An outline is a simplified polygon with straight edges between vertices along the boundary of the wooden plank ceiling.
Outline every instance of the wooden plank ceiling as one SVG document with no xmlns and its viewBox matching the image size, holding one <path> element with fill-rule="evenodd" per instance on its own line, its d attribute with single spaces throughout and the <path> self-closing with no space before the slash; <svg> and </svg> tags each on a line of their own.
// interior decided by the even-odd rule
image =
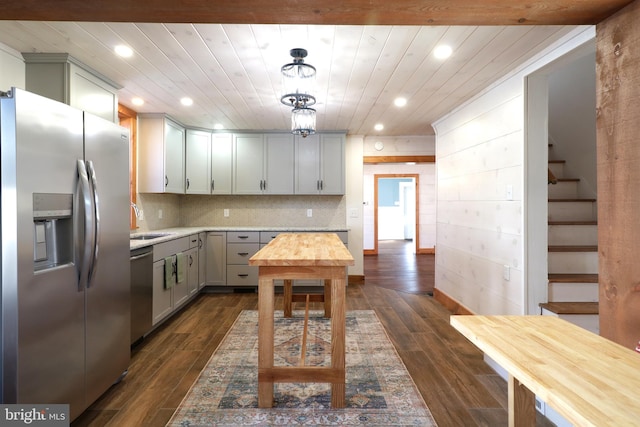
<svg viewBox="0 0 640 427">
<path fill-rule="evenodd" d="M 631 0 L 536 0 L 529 1 L 515 0 L 374 0 L 370 1 L 362 0 L 249 0 L 223 1 L 201 0 L 33 0 L 0 0 L 1 20 L 81 21 L 191 23 L 269 23 L 292 24 L 381 25 L 551 25 L 595 24 L 631 2 Z"/>
<path fill-rule="evenodd" d="M 593 24 L 627 4 L 631 0 L 541 0 L 525 3 L 519 0 L 472 1 L 468 0 L 324 0 L 241 1 L 187 0 L 0 0 L 0 42 L 18 52 L 65 52 L 122 86 L 118 93 L 120 103 L 138 112 L 164 112 L 186 125 L 207 128 L 219 124 L 224 130 L 284 130 L 290 127 L 290 110 L 278 102 L 281 94 L 280 65 L 290 61 L 289 48 L 304 47 L 310 52 L 307 61 L 319 70 L 316 90 L 318 130 L 346 130 L 349 134 L 386 136 L 433 135 L 432 123 L 512 69 L 540 53 L 574 29 L 573 24 Z M 454 55 L 444 62 L 433 59 L 432 50 L 442 43 L 454 48 Z M 113 46 L 124 43 L 134 50 L 133 58 L 122 59 L 113 56 Z M 188 110 L 178 103 L 182 96 L 190 96 L 195 103 Z M 407 108 L 398 108 L 392 103 L 397 96 L 408 98 Z M 132 104 L 133 97 L 142 97 L 146 102 L 141 108 Z M 382 131 L 373 130 L 376 123 L 385 124 Z"/>
</svg>

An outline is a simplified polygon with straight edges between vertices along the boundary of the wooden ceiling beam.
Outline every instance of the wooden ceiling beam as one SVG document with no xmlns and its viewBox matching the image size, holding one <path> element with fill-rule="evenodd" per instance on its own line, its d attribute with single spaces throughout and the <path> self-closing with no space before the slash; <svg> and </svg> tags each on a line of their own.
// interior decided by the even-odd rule
<svg viewBox="0 0 640 427">
<path fill-rule="evenodd" d="M 596 24 L 632 2 L 632 0 L 459 0 L 290 0 L 237 0 L 233 1 L 185 0 L 0 0 L 0 19 L 9 20 L 120 22 L 197 23 L 227 23 L 250 24 L 254 23 L 364 25 L 575 25 Z"/>
</svg>

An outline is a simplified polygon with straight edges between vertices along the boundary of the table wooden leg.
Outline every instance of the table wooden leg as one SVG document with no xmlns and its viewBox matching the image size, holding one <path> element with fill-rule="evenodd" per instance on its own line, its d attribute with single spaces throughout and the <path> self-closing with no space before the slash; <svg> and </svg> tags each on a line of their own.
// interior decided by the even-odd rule
<svg viewBox="0 0 640 427">
<path fill-rule="evenodd" d="M 332 290 L 331 279 L 324 279 L 324 302 L 325 318 L 332 318 Z"/>
<path fill-rule="evenodd" d="M 509 427 L 535 427 L 536 423 L 535 411 L 535 394 L 511 375 L 509 375 L 508 384 L 508 423 Z"/>
<path fill-rule="evenodd" d="M 273 382 L 262 380 L 262 374 L 266 371 L 271 370 L 274 366 L 274 285 L 272 279 L 267 279 L 259 278 L 258 295 L 258 364 L 258 406 L 261 408 L 271 408 L 273 404 L 274 387 Z"/>
<path fill-rule="evenodd" d="M 331 323 L 331 364 L 332 368 L 342 371 L 342 379 L 341 383 L 333 383 L 331 387 L 331 406 L 334 408 L 343 408 L 345 405 L 345 345 L 346 334 L 345 315 L 345 292 L 346 282 L 345 278 L 337 279 L 332 279 L 330 288 L 332 296 L 331 303 L 332 312 Z"/>
<path fill-rule="evenodd" d="M 292 318 L 292 301 L 293 295 L 292 284 L 292 280 L 288 279 L 284 279 L 283 288 L 284 293 L 283 298 L 284 302 L 283 304 L 284 318 Z"/>
</svg>

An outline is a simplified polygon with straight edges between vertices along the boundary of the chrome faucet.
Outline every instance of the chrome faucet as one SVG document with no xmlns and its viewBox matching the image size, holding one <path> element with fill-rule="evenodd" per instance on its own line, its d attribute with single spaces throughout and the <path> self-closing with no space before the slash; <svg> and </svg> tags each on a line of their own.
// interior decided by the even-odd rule
<svg viewBox="0 0 640 427">
<path fill-rule="evenodd" d="M 140 209 L 135 203 L 131 202 L 131 206 L 134 210 L 134 211 L 136 218 L 140 219 Z"/>
</svg>

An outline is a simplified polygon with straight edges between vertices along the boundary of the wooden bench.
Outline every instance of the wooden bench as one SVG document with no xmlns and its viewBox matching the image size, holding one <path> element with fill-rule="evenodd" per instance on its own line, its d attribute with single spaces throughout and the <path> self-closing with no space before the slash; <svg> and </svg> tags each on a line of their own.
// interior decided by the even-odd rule
<svg viewBox="0 0 640 427">
<path fill-rule="evenodd" d="M 471 316 L 451 316 L 450 324 L 509 373 L 508 388 L 509 427 L 535 426 L 535 395 L 544 401 L 575 426 L 640 426 L 640 354 L 559 318 L 551 316 Z"/>
</svg>

